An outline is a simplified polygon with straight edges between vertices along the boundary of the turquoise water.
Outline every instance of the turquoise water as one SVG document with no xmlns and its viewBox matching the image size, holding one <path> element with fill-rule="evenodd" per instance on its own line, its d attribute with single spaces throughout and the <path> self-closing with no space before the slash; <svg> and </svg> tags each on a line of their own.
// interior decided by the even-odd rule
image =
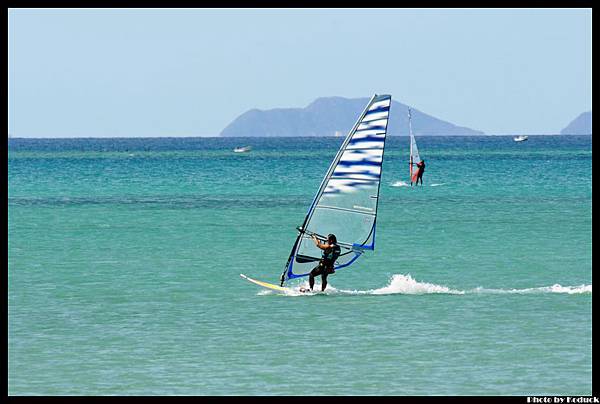
<svg viewBox="0 0 600 404">
<path fill-rule="evenodd" d="M 418 137 L 420 155 L 428 161 L 423 187 L 408 187 L 408 138 L 388 138 L 382 179 L 375 251 L 330 277 L 328 293 L 309 296 L 284 295 L 268 292 L 240 278 L 240 273 L 276 284 L 300 225 L 341 138 L 267 138 L 239 139 L 203 138 L 34 140 L 10 139 L 8 168 L 9 360 L 9 395 L 588 395 L 592 393 L 591 236 L 591 136 L 531 136 L 527 142 L 516 143 L 509 137 Z M 235 154 L 232 148 L 249 144 L 255 149 L 248 154 Z"/>
</svg>

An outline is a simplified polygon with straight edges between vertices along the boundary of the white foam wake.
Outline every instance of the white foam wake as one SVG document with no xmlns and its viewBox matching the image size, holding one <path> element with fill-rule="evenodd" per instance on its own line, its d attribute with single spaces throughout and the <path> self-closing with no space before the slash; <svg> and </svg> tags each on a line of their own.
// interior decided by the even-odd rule
<svg viewBox="0 0 600 404">
<path fill-rule="evenodd" d="M 398 294 L 396 293 L 405 294 L 430 294 L 434 293 L 449 294 L 464 294 L 464 291 L 454 290 L 447 287 L 424 282 L 418 282 L 409 275 L 396 274 L 392 276 L 388 286 L 378 289 L 372 291 L 372 294 Z"/>
<path fill-rule="evenodd" d="M 592 293 L 592 285 L 568 286 L 563 286 L 559 284 L 555 284 L 551 286 L 519 289 L 488 289 L 480 287 L 473 289 L 470 293 L 491 294 L 524 294 L 547 293 L 579 294 L 588 293 Z"/>
<path fill-rule="evenodd" d="M 394 274 L 391 278 L 389 284 L 382 288 L 372 290 L 362 291 L 334 290 L 338 293 L 361 294 L 383 295 L 390 294 L 409 294 L 413 295 L 426 294 L 451 294 L 455 295 L 476 294 L 524 294 L 547 293 L 580 294 L 592 293 L 592 285 L 564 286 L 557 284 L 549 286 L 519 289 L 493 289 L 480 287 L 469 290 L 462 290 L 452 289 L 446 286 L 424 282 L 420 282 L 412 278 L 410 274 Z"/>
<path fill-rule="evenodd" d="M 410 186 L 410 184 L 405 182 L 401 180 L 400 181 L 396 181 L 391 184 L 391 186 L 396 187 L 406 187 Z"/>
<path fill-rule="evenodd" d="M 314 292 L 302 292 L 299 290 L 308 288 L 308 283 L 307 281 L 294 285 L 290 285 L 288 290 L 284 294 L 290 296 L 311 296 L 316 294 L 337 295 L 343 294 L 348 295 L 377 295 L 400 294 L 416 295 L 429 294 L 449 294 L 454 295 L 477 294 L 539 294 L 546 293 L 571 294 L 581 294 L 592 293 L 592 285 L 564 286 L 557 284 L 550 286 L 516 289 L 496 289 L 479 287 L 468 290 L 462 290 L 452 289 L 446 286 L 424 282 L 420 282 L 412 278 L 411 274 L 393 274 L 387 286 L 378 289 L 362 290 L 350 290 L 338 289 L 329 284 L 325 292 L 321 292 L 321 285 L 316 282 L 314 286 Z M 263 290 L 257 293 L 261 295 L 274 294 L 280 294 L 280 292 L 268 290 Z"/>
</svg>

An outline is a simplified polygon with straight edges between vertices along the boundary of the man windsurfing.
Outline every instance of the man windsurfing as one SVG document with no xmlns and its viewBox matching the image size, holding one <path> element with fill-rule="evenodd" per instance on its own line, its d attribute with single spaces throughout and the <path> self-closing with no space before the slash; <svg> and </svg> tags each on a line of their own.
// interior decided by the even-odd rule
<svg viewBox="0 0 600 404">
<path fill-rule="evenodd" d="M 416 164 L 417 168 L 416 178 L 415 183 L 415 185 L 418 185 L 419 179 L 421 182 L 421 186 L 423 185 L 422 181 L 422 177 L 425 170 L 425 162 L 426 161 L 422 160 L 420 162 Z M 411 184 L 412 186 L 412 181 Z"/>
<path fill-rule="evenodd" d="M 341 248 L 337 244 L 337 240 L 335 234 L 329 234 L 326 242 L 321 243 L 314 234 L 311 237 L 317 247 L 323 250 L 321 259 L 319 263 L 309 274 L 309 281 L 310 291 L 313 291 L 314 282 L 314 278 L 321 274 L 322 284 L 321 288 L 323 292 L 327 285 L 327 275 L 334 273 L 334 268 L 335 262 L 341 253 Z"/>
</svg>

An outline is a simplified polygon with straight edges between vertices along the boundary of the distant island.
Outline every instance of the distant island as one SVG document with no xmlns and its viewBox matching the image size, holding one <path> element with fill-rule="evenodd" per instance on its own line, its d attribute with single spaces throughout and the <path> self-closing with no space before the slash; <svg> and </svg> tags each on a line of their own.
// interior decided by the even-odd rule
<svg viewBox="0 0 600 404">
<path fill-rule="evenodd" d="M 253 137 L 262 136 L 266 137 L 315 136 L 345 136 L 352 127 L 367 104 L 370 98 L 363 98 L 349 99 L 341 97 L 323 97 L 317 99 L 305 108 L 279 108 L 268 110 L 251 109 L 235 119 L 221 131 L 220 136 L 227 137 Z M 458 126 L 411 108 L 412 114 L 412 129 L 414 134 L 418 136 L 480 135 L 484 135 L 484 132 Z M 388 134 L 408 136 L 408 121 L 407 110 L 408 106 L 396 101 L 392 101 L 389 121 Z"/>
<path fill-rule="evenodd" d="M 567 135 L 587 135 L 592 133 L 592 116 L 591 111 L 589 111 L 580 114 L 580 115 L 568 124 L 565 128 L 561 130 L 560 134 Z"/>
</svg>

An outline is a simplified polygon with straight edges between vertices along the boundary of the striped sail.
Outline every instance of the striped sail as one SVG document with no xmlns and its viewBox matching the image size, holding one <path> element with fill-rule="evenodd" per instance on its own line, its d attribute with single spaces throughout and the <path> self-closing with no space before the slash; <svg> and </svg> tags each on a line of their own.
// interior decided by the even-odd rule
<svg viewBox="0 0 600 404">
<path fill-rule="evenodd" d="M 314 234 L 324 239 L 330 233 L 335 234 L 342 253 L 336 262 L 335 269 L 348 267 L 366 250 L 374 250 L 375 240 L 375 230 L 379 190 L 391 97 L 390 95 L 374 95 L 353 128 L 345 139 L 330 166 L 315 197 L 298 235 L 281 278 L 281 285 L 286 280 L 308 275 L 320 260 L 322 251 L 316 247 L 310 236 Z"/>
<path fill-rule="evenodd" d="M 409 107 L 408 112 L 409 123 L 410 145 L 410 179 L 412 184 L 416 179 L 418 169 L 417 169 L 416 165 L 421 161 L 418 150 L 415 138 L 412 132 L 411 115 L 411 111 Z"/>
</svg>

